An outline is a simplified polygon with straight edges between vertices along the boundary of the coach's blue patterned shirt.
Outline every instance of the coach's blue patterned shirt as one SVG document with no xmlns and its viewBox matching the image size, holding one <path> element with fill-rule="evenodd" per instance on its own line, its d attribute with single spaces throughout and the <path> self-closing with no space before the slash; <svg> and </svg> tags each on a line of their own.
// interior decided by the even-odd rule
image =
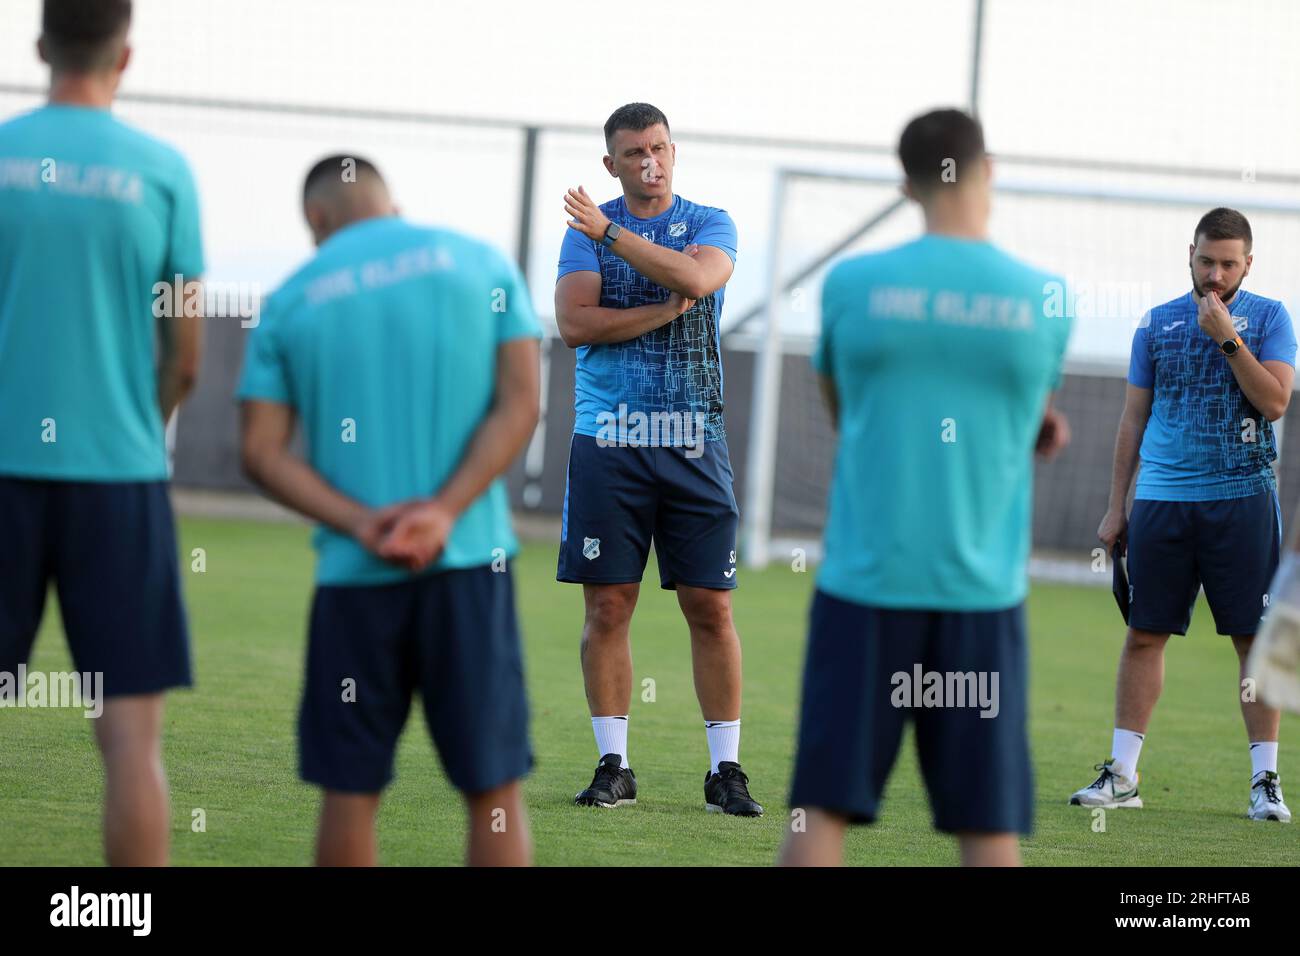
<svg viewBox="0 0 1300 956">
<path fill-rule="evenodd" d="M 1278 455 L 1272 425 L 1249 401 L 1236 382 L 1229 359 L 1199 326 L 1196 297 L 1190 293 L 1152 309 L 1143 317 L 1134 335 L 1128 380 L 1134 386 L 1153 390 L 1152 409 L 1141 446 L 1141 464 L 1136 491 L 1137 499 L 1191 501 L 1237 498 L 1275 488 L 1276 480 L 1271 465 Z M 1294 367 L 1297 343 L 1290 316 L 1282 303 L 1239 289 L 1228 308 L 1238 333 L 1258 361 L 1285 361 Z"/>
<path fill-rule="evenodd" d="M 666 412 L 701 418 L 705 441 L 723 440 L 723 380 L 719 330 L 725 285 L 668 324 L 627 342 L 578 347 L 575 377 L 575 433 L 598 436 L 601 419 L 619 415 L 621 405 L 627 414 Z M 738 234 L 731 218 L 724 210 L 696 204 L 677 195 L 667 212 L 647 220 L 630 215 L 623 196 L 599 206 L 611 222 L 660 245 L 679 251 L 692 244 L 717 246 L 735 262 Z M 670 292 L 637 272 L 612 251 L 570 227 L 562 245 L 557 277 L 578 271 L 599 272 L 602 281 L 600 306 L 607 308 L 631 308 L 666 300 Z"/>
</svg>

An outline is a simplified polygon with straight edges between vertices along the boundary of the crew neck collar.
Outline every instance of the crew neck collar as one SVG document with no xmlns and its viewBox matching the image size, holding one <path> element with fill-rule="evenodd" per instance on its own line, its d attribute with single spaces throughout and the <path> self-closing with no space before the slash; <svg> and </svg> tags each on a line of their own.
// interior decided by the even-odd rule
<svg viewBox="0 0 1300 956">
<path fill-rule="evenodd" d="M 677 210 L 680 202 L 680 197 L 674 194 L 672 204 L 663 212 L 652 217 L 646 218 L 639 217 L 631 213 L 626 200 L 626 196 L 620 197 L 624 211 L 629 218 L 639 223 L 652 223 L 671 215 Z"/>
</svg>

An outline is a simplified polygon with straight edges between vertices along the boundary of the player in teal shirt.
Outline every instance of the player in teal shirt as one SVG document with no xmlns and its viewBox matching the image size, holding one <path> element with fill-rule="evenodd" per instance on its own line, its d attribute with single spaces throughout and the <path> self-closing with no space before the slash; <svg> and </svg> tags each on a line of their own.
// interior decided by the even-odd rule
<svg viewBox="0 0 1300 956">
<path fill-rule="evenodd" d="M 813 365 L 834 384 L 840 437 L 826 525 L 825 556 L 817 583 L 821 590 L 842 599 L 880 607 L 965 611 L 1003 609 L 1019 603 L 1026 595 L 1032 484 L 1032 457 L 1020 451 L 1034 446 L 1048 392 L 1057 387 L 1070 319 L 1044 314 L 1044 290 L 1064 289 L 1062 281 L 1019 262 L 986 240 L 930 232 L 895 249 L 842 261 L 827 275 L 822 296 L 822 332 Z"/>
<path fill-rule="evenodd" d="M 49 104 L 0 124 L 0 682 L 21 673 L 31 653 L 52 581 L 56 585 L 63 628 L 86 701 L 105 764 L 105 855 L 109 865 L 165 865 L 169 855 L 168 788 L 160 759 L 165 690 L 192 684 L 189 637 L 181 593 L 163 425 L 194 385 L 199 355 L 200 319 L 176 309 L 177 296 L 159 294 L 175 283 L 197 295 L 203 260 L 196 189 L 186 162 L 174 149 L 118 120 L 110 110 L 129 57 L 130 0 L 45 0 L 38 49 L 51 71 Z"/>
<path fill-rule="evenodd" d="M 56 102 L 0 125 L 0 261 L 5 262 L 4 295 L 0 300 L 0 474 L 93 481 L 157 481 L 168 477 L 156 368 L 154 307 L 156 283 L 196 279 L 204 272 L 197 194 L 187 163 L 174 149 L 116 119 L 109 110 L 75 103 Z"/>
<path fill-rule="evenodd" d="M 837 863 L 847 823 L 873 821 L 908 718 L 912 719 L 937 829 L 958 835 L 964 863 L 1014 864 L 1019 858 L 1016 834 L 1032 827 L 1032 782 L 1025 725 L 1027 674 L 1023 611 L 1030 532 L 1033 451 L 1052 456 L 1068 441 L 1068 426 L 1050 406 L 1071 329 L 1064 283 L 1014 259 L 987 240 L 991 170 L 979 124 L 960 110 L 940 110 L 916 118 L 903 132 L 899 146 L 908 196 L 922 205 L 926 235 L 892 250 L 845 260 L 829 272 L 822 294 L 822 333 L 814 359 L 839 433 L 821 572 L 812 610 L 797 763 L 789 805 L 808 809 L 807 828 L 791 834 L 783 855 L 787 864 Z"/>
<path fill-rule="evenodd" d="M 539 327 L 519 269 L 488 245 L 447 230 L 421 227 L 399 218 L 379 171 L 360 157 L 334 156 L 315 164 L 304 185 L 304 211 L 319 248 L 316 255 L 273 294 L 249 340 L 238 397 L 243 401 L 243 461 L 249 477 L 282 502 L 318 522 L 318 566 L 299 730 L 301 776 L 325 789 L 316 860 L 323 865 L 375 863 L 375 813 L 393 771 L 394 753 L 416 688 L 447 775 L 468 800 L 470 863 L 524 863 L 531 853 L 518 782 L 531 766 L 520 643 L 508 559 L 516 550 L 502 474 L 529 439 L 539 414 Z M 507 836 L 494 832 L 495 813 L 503 807 L 515 824 Z M 290 446 L 296 422 L 302 424 L 304 458 Z"/>
<path fill-rule="evenodd" d="M 339 229 L 321 244 L 316 256 L 270 296 L 258 327 L 252 332 L 238 396 L 293 406 L 302 425 L 308 461 L 325 480 L 360 503 L 377 508 L 429 494 L 446 482 L 461 462 L 469 441 L 494 401 L 497 367 L 496 345 L 517 338 L 537 339 L 541 332 L 526 288 L 515 265 L 485 244 L 450 231 L 417 226 L 393 215 L 369 218 Z M 461 513 L 431 570 L 484 566 L 516 552 L 504 479 L 497 478 Z M 317 582 L 324 585 L 379 584 L 410 579 L 411 572 L 377 556 L 353 535 L 323 523 L 316 532 Z M 427 356 L 424 366 L 413 367 L 412 356 Z"/>
</svg>

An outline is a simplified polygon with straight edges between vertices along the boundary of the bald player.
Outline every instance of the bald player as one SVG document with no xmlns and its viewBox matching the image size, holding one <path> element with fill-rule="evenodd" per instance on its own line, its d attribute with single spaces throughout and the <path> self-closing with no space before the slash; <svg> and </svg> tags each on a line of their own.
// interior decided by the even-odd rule
<svg viewBox="0 0 1300 956">
<path fill-rule="evenodd" d="M 170 500 L 163 425 L 194 386 L 199 363 L 200 319 L 157 306 L 183 301 L 169 289 L 176 279 L 194 301 L 203 267 L 198 200 L 189 165 L 174 149 L 117 120 L 110 109 L 131 53 L 127 38 L 131 15 L 130 0 L 45 0 L 38 52 L 50 69 L 49 104 L 0 125 L 0 683 L 12 678 L 30 657 L 51 581 L 57 586 L 64 631 L 85 697 L 96 691 L 103 709 L 93 724 L 104 766 L 104 849 L 109 865 L 164 865 L 169 857 L 169 800 L 161 753 L 165 690 L 191 684 L 191 663 Z"/>
<path fill-rule="evenodd" d="M 372 163 L 360 158 L 335 155 L 317 162 L 305 179 L 303 212 L 319 250 L 270 297 L 261 322 L 249 338 L 242 380 L 242 455 L 245 472 L 272 497 L 317 522 L 317 568 L 299 732 L 301 778 L 324 789 L 316 858 L 319 865 L 373 865 L 377 860 L 375 818 L 414 691 L 419 690 L 426 720 L 448 777 L 465 797 L 469 813 L 468 862 L 480 865 L 523 865 L 530 861 L 531 845 L 518 783 L 533 763 L 509 558 L 516 550 L 502 474 L 526 443 L 539 417 L 539 327 L 520 271 L 496 250 L 455 232 L 412 225 L 399 217 L 383 179 Z M 306 438 L 303 458 L 289 448 L 296 423 Z"/>
</svg>

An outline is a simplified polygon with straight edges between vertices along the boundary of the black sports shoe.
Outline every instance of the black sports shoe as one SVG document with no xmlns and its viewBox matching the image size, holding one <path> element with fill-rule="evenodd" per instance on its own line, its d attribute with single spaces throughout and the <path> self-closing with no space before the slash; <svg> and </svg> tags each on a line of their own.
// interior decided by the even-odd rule
<svg viewBox="0 0 1300 956">
<path fill-rule="evenodd" d="M 575 804 L 579 806 L 596 806 L 612 808 L 627 804 L 635 804 L 637 791 L 635 777 L 631 769 L 621 767 L 621 756 L 611 753 L 603 756 L 598 764 L 591 785 L 575 796 Z"/>
<path fill-rule="evenodd" d="M 706 772 L 704 790 L 706 798 L 706 810 L 740 816 L 755 817 L 763 815 L 763 807 L 753 800 L 747 788 L 748 778 L 738 763 L 727 761 L 720 761 L 718 773 Z"/>
</svg>

